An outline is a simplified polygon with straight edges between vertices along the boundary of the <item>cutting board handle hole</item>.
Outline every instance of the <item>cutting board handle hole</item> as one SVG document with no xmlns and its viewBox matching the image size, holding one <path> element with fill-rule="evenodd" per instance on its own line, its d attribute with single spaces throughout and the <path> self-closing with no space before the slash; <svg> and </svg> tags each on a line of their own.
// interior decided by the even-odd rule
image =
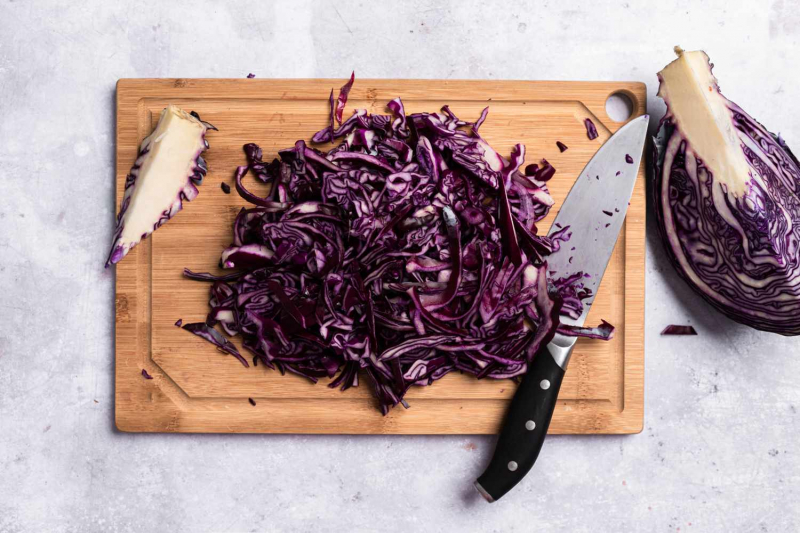
<svg viewBox="0 0 800 533">
<path fill-rule="evenodd" d="M 611 94 L 608 98 L 605 105 L 606 112 L 610 119 L 616 122 L 625 122 L 632 116 L 634 107 L 631 97 L 623 91 L 619 91 Z"/>
</svg>

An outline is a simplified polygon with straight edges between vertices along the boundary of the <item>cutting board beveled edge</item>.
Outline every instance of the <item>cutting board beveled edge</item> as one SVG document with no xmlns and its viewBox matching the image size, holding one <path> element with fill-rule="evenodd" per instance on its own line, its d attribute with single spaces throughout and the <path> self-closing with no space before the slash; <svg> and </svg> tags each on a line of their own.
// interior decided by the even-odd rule
<svg viewBox="0 0 800 533">
<path fill-rule="evenodd" d="M 464 394 L 446 392 L 450 385 L 441 381 L 413 398 L 411 410 L 396 409 L 383 418 L 366 393 L 305 396 L 295 394 L 283 399 L 273 386 L 269 398 L 261 399 L 251 390 L 240 390 L 237 395 L 206 386 L 198 391 L 186 385 L 200 380 L 209 371 L 200 357 L 187 373 L 168 375 L 152 360 L 152 305 L 153 243 L 173 224 L 190 219 L 196 200 L 116 266 L 116 426 L 123 431 L 146 432 L 176 432 L 478 434 L 496 432 L 513 391 L 513 383 L 468 380 Z M 537 107 L 542 114 L 571 103 L 579 103 L 573 121 L 549 124 L 550 116 L 538 115 L 548 132 L 532 140 L 541 147 L 534 155 L 529 145 L 529 162 L 543 157 L 544 145 L 560 140 L 571 147 L 563 156 L 586 159 L 558 161 L 558 150 L 546 157 L 560 169 L 553 181 L 554 190 L 568 189 L 575 176 L 600 143 L 623 124 L 611 121 L 605 112 L 605 101 L 610 94 L 623 91 L 634 103 L 633 118 L 645 112 L 645 85 L 637 82 L 563 82 L 416 80 L 358 80 L 351 94 L 351 102 L 366 101 L 374 106 L 400 95 L 411 109 L 417 101 L 490 106 L 490 119 L 483 127 L 489 129 L 498 106 L 522 106 L 521 115 Z M 619 261 L 620 282 L 608 290 L 623 303 L 617 320 L 619 353 L 608 361 L 608 391 L 604 398 L 595 384 L 597 372 L 589 373 L 579 357 L 569 368 L 565 384 L 573 379 L 573 392 L 563 392 L 560 401 L 551 425 L 550 433 L 638 433 L 643 425 L 644 245 L 645 204 L 643 168 L 639 175 L 620 243 L 608 271 Z M 126 174 L 152 121 L 150 108 L 169 102 L 193 101 L 199 109 L 206 102 L 232 109 L 256 110 L 267 101 L 293 102 L 292 106 L 325 104 L 331 87 L 339 87 L 343 80 L 242 80 L 130 79 L 117 82 L 117 206 Z M 225 132 L 215 133 L 208 154 L 210 173 L 198 199 L 219 193 L 219 181 L 228 181 L 234 165 L 214 166 L 214 148 L 223 145 Z M 583 113 L 595 121 L 601 136 L 592 146 L 576 123 L 582 123 Z M 519 134 L 514 138 L 489 140 L 494 145 L 517 142 Z M 142 367 L 156 377 L 152 381 L 141 378 Z M 211 349 L 188 338 L 185 345 Z M 255 408 L 247 401 L 248 393 L 257 399 Z M 474 393 L 494 386 L 493 393 Z M 304 136 L 316 130 L 316 121 Z M 605 289 L 601 284 L 598 301 Z"/>
</svg>

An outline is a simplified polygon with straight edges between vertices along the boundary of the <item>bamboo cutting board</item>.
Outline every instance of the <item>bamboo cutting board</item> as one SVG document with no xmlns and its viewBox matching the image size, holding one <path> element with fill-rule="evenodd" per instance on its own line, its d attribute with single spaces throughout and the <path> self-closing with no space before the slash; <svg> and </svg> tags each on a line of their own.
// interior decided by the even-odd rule
<svg viewBox="0 0 800 533">
<path fill-rule="evenodd" d="M 232 185 L 235 167 L 245 162 L 242 145 L 252 141 L 262 146 L 265 161 L 327 125 L 329 91 L 342 85 L 345 80 L 267 80 L 126 79 L 117 83 L 117 207 L 140 141 L 152 130 L 160 112 L 169 102 L 194 111 L 221 130 L 207 134 L 211 149 L 204 154 L 210 169 L 197 199 L 140 245 L 116 267 L 116 427 L 126 432 L 380 433 L 389 434 L 471 434 L 496 433 L 516 385 L 510 381 L 479 380 L 454 373 L 428 387 L 414 387 L 406 397 L 411 409 L 399 407 L 382 417 L 366 383 L 344 392 L 291 375 L 283 376 L 262 366 L 247 369 L 203 340 L 173 325 L 179 317 L 185 323 L 206 319 L 209 284 L 183 279 L 182 268 L 216 272 L 220 251 L 230 243 L 232 220 L 245 202 L 234 192 L 228 196 L 220 190 L 221 181 Z M 401 96 L 407 112 L 436 111 L 445 103 L 462 119 L 474 120 L 487 104 L 491 111 L 480 132 L 499 153 L 507 155 L 517 141 L 526 144 L 529 163 L 545 158 L 558 170 L 548 185 L 557 205 L 539 227 L 544 234 L 579 172 L 605 140 L 622 125 L 606 116 L 605 101 L 613 93 L 623 91 L 634 103 L 634 117 L 645 113 L 645 86 L 641 83 L 417 80 L 358 80 L 352 90 L 345 115 L 357 107 L 381 114 L 390 98 Z M 608 342 L 580 339 L 565 377 L 549 432 L 554 433 L 636 433 L 642 430 L 643 414 L 645 202 L 644 173 L 641 168 L 626 221 L 586 324 L 607 320 L 618 328 L 615 338 Z M 601 137 L 590 142 L 582 122 L 591 117 Z M 570 148 L 562 154 L 555 145 L 558 139 Z M 144 380 L 140 370 L 146 369 L 155 379 Z"/>
</svg>

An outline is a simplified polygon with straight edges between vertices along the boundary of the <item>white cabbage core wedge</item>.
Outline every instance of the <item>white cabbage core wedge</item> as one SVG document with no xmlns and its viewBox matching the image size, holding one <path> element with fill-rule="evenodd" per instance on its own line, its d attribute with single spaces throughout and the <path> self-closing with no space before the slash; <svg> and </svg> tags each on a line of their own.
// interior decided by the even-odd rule
<svg viewBox="0 0 800 533">
<path fill-rule="evenodd" d="M 734 126 L 729 101 L 720 94 L 716 79 L 712 73 L 708 56 L 702 51 L 685 52 L 676 46 L 678 58 L 665 67 L 659 74 L 661 82 L 658 94 L 668 105 L 672 121 L 683 133 L 684 137 L 691 139 L 691 150 L 698 159 L 702 160 L 706 168 L 710 170 L 717 183 L 726 185 L 729 194 L 738 195 L 744 194 L 750 175 L 750 166 L 742 151 L 740 135 Z"/>
<path fill-rule="evenodd" d="M 143 140 L 136 160 L 126 180 L 125 190 L 117 220 L 112 247 L 106 265 L 117 263 L 144 238 L 181 211 L 183 200 L 190 201 L 198 195 L 196 185 L 200 184 L 207 170 L 205 163 L 200 155 L 208 146 L 205 136 L 207 130 L 216 128 L 174 105 L 170 105 L 163 110 L 154 132 Z"/>
</svg>

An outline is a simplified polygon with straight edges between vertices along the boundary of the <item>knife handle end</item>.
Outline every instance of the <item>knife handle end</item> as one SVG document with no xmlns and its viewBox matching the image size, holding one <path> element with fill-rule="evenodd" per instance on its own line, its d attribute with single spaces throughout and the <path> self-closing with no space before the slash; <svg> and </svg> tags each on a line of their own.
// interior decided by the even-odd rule
<svg viewBox="0 0 800 533">
<path fill-rule="evenodd" d="M 494 503 L 495 500 L 492 497 L 481 485 L 477 479 L 474 483 L 474 486 L 478 493 L 489 503 Z"/>
</svg>

